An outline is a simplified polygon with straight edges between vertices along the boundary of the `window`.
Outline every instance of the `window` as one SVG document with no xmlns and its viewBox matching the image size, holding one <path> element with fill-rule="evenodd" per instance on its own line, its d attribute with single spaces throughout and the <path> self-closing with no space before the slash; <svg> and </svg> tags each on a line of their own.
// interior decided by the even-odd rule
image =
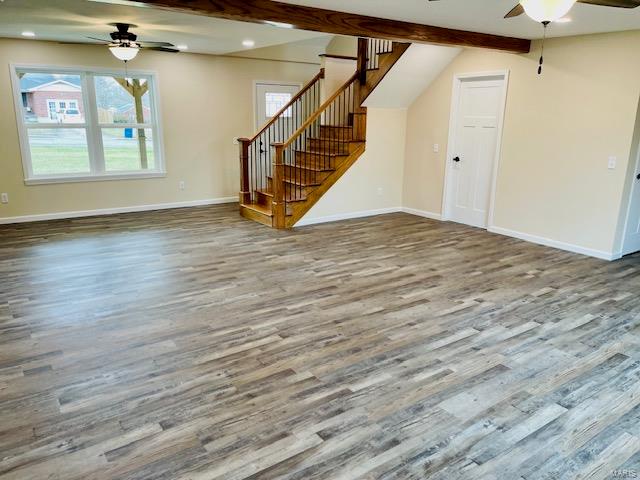
<svg viewBox="0 0 640 480">
<path fill-rule="evenodd" d="M 96 180 L 118 178 L 164 176 L 156 101 L 155 78 L 151 73 L 128 73 L 126 79 L 122 72 L 22 67 L 13 68 L 15 93 L 26 183 Z"/>
<path fill-rule="evenodd" d="M 287 104 L 291 101 L 292 96 L 290 93 L 282 92 L 268 92 L 265 94 L 266 112 L 267 117 L 273 117 Z M 283 114 L 284 117 L 291 117 L 292 113 L 289 107 Z"/>
</svg>

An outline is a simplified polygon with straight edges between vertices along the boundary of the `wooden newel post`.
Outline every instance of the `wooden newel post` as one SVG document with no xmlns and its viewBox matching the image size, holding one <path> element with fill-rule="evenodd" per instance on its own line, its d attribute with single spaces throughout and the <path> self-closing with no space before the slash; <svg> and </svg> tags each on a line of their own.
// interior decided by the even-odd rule
<svg viewBox="0 0 640 480">
<path fill-rule="evenodd" d="M 284 155 L 284 143 L 273 143 L 272 146 L 274 148 L 273 165 L 273 198 L 272 203 L 273 227 L 278 228 L 285 228 L 286 223 L 285 188 L 284 178 L 285 174 Z"/>
<path fill-rule="evenodd" d="M 250 181 L 249 172 L 249 147 L 251 140 L 246 138 L 238 138 L 239 145 L 240 167 L 240 185 L 239 200 L 241 204 L 247 204 L 251 203 Z"/>
<path fill-rule="evenodd" d="M 365 38 L 358 38 L 357 51 L 357 68 L 359 79 L 361 86 L 366 84 L 368 55 L 367 51 L 368 47 L 368 40 Z"/>
</svg>

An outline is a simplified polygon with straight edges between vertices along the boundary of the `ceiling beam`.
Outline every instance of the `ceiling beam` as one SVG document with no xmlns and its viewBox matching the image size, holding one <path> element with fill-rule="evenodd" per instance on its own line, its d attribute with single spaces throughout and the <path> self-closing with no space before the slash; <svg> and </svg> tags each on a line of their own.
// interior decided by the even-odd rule
<svg viewBox="0 0 640 480">
<path fill-rule="evenodd" d="M 304 6 L 294 5 L 268 0 L 134 0 L 132 4 L 151 6 L 178 12 L 191 13 L 237 21 L 264 23 L 272 22 L 289 25 L 297 29 L 352 36 L 380 38 L 402 42 L 425 43 L 433 44 L 494 49 L 517 53 L 526 53 L 530 51 L 531 40 L 486 34 L 373 17 Z M 125 3 L 120 0 L 97 0 L 109 3 Z"/>
</svg>

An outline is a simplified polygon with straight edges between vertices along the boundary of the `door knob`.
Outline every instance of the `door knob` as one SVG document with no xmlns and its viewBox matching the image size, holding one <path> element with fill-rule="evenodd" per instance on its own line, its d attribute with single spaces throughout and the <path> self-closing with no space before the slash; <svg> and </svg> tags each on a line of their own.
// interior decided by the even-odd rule
<svg viewBox="0 0 640 480">
<path fill-rule="evenodd" d="M 637 180 L 640 180 L 640 172 L 636 177 Z"/>
<path fill-rule="evenodd" d="M 460 162 L 460 158 L 457 156 L 453 158 L 453 161 L 456 162 Z"/>
</svg>

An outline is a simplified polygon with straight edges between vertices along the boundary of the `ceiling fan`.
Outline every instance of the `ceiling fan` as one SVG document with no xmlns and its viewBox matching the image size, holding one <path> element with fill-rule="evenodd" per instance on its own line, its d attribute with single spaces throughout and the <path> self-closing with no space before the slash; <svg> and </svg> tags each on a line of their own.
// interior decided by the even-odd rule
<svg viewBox="0 0 640 480">
<path fill-rule="evenodd" d="M 506 14 L 504 18 L 512 18 L 525 13 L 532 19 L 541 23 L 555 21 L 561 18 L 568 13 L 575 3 L 581 3 L 609 7 L 633 9 L 640 6 L 640 0 L 520 0 L 522 1 Z"/>
<path fill-rule="evenodd" d="M 544 43 L 546 36 L 546 31 L 549 24 L 558 20 L 565 16 L 576 3 L 581 3 L 609 7 L 632 9 L 640 6 L 640 0 L 521 0 L 518 4 L 506 14 L 504 18 L 511 18 L 526 14 L 535 21 L 541 23 L 544 27 L 544 33 L 542 45 L 542 52 L 539 61 L 538 70 L 538 74 L 542 74 Z"/>
<path fill-rule="evenodd" d="M 519 16 L 526 13 L 529 17 L 538 22 L 547 24 L 556 21 L 566 15 L 575 3 L 581 3 L 609 7 L 632 9 L 640 6 L 640 0 L 521 0 L 517 5 L 506 14 L 504 18 L 511 18 Z M 439 1 L 437 0 L 428 0 L 431 1 Z"/>
<path fill-rule="evenodd" d="M 137 28 L 136 25 L 124 23 L 113 23 L 108 25 L 115 26 L 117 30 L 110 34 L 111 40 L 104 39 L 93 37 L 86 37 L 93 40 L 97 40 L 108 46 L 109 49 L 114 56 L 120 60 L 126 62 L 136 57 L 140 49 L 144 49 L 175 53 L 179 52 L 170 42 L 137 41 L 137 35 L 129 31 L 130 28 Z"/>
</svg>

